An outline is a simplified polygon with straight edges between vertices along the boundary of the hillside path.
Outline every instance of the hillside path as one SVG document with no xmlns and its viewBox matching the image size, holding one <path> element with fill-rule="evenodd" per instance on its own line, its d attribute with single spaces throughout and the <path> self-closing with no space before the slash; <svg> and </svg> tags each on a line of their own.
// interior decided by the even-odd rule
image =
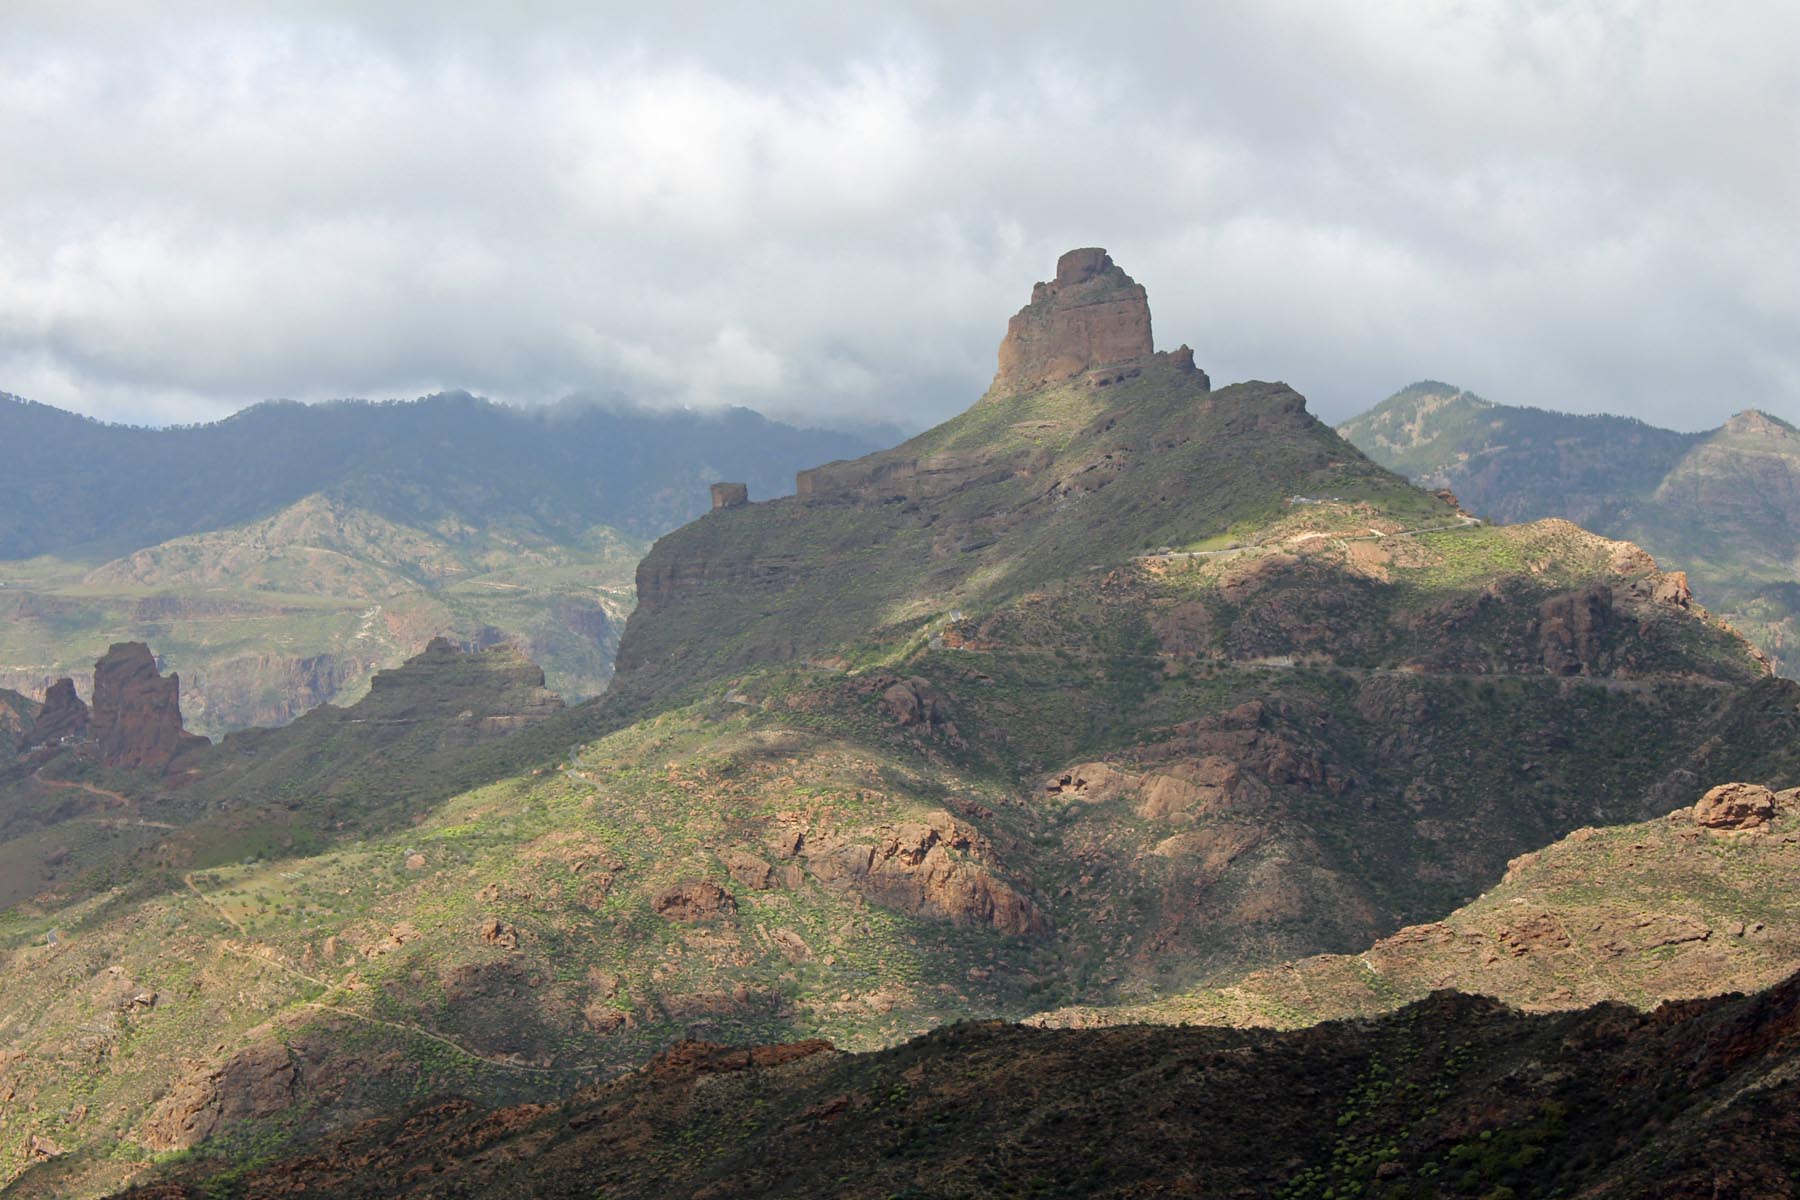
<svg viewBox="0 0 1800 1200">
<path fill-rule="evenodd" d="M 133 806 L 135 802 L 120 793 L 92 785 L 85 782 L 48 779 L 42 773 L 44 768 L 40 767 L 32 775 L 33 780 L 48 787 L 59 789 L 78 789 L 128 807 Z"/>
</svg>

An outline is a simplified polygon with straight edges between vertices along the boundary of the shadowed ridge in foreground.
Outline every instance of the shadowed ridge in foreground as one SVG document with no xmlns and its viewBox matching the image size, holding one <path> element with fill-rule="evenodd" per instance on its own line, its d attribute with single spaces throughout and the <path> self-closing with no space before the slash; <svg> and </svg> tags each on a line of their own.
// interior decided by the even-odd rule
<svg viewBox="0 0 1800 1200">
<path fill-rule="evenodd" d="M 1043 1031 L 992 1023 L 949 1027 L 885 1052 L 844 1056 L 817 1043 L 743 1051 L 701 1044 L 680 1045 L 636 1073 L 558 1104 L 486 1110 L 454 1100 L 372 1122 L 275 1164 L 218 1173 L 201 1161 L 122 1194 L 132 1200 L 199 1200 L 206 1196 L 479 1197 L 793 1197 L 984 1196 L 1020 1189 L 1041 1196 L 1287 1196 L 1628 1195 L 1639 1198 L 1793 1196 L 1800 1159 L 1800 978 L 1759 994 L 1667 1005 L 1648 1015 L 1611 1004 L 1557 1016 L 1526 1016 L 1491 1001 L 1444 991 L 1376 1021 L 1332 1023 L 1284 1035 L 1198 1028 L 1131 1027 L 1093 1031 Z"/>
</svg>

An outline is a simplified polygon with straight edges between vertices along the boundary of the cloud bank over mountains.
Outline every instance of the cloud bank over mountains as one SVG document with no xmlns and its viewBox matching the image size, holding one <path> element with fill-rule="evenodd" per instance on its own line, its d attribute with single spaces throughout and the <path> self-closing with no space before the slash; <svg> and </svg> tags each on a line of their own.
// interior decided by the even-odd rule
<svg viewBox="0 0 1800 1200">
<path fill-rule="evenodd" d="M 452 386 L 528 403 L 577 391 L 647 402 L 929 422 L 964 406 L 986 385 L 1005 318 L 1070 245 L 1102 244 L 1150 290 L 1160 345 L 1188 341 L 1216 380 L 1285 377 L 1327 418 L 1346 416 L 1421 375 L 1447 378 L 1506 402 L 1621 411 L 1692 429 L 1750 405 L 1800 419 L 1800 41 L 1800 9 L 1788 4 L 1494 3 L 1151 5 L 921 3 L 842 12 L 843 6 L 449 4 L 368 14 L 357 4 L 25 3 L 8 8 L 0 80 L 0 389 L 122 421 L 209 419 L 263 397 L 405 396 Z"/>
</svg>

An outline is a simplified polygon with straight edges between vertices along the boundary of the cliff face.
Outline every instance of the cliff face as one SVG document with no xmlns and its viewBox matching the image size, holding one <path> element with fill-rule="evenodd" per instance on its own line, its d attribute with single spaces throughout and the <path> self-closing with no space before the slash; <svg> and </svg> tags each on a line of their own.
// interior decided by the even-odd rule
<svg viewBox="0 0 1800 1200">
<path fill-rule="evenodd" d="M 997 372 L 988 395 L 1007 396 L 1077 376 L 1097 366 L 1134 362 L 1153 353 L 1150 310 L 1145 289 L 1118 267 L 1103 248 L 1083 248 L 1069 251 L 1058 260 L 1055 280 L 1036 283 L 1030 303 L 1012 318 L 999 349 Z"/>
<path fill-rule="evenodd" d="M 160 675 L 153 656 L 144 642 L 115 643 L 95 665 L 91 731 L 101 765 L 112 768 L 137 769 L 165 769 L 180 753 L 210 744 L 207 739 L 186 732 L 182 727 L 179 703 L 179 679 L 177 674 Z"/>
</svg>

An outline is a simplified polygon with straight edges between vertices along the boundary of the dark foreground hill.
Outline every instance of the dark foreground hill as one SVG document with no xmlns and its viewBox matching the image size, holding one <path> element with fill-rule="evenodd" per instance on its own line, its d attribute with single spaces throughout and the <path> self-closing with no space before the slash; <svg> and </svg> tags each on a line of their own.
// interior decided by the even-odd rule
<svg viewBox="0 0 1800 1200">
<path fill-rule="evenodd" d="M 204 1197 L 670 1197 L 1280 1197 L 1284 1198 L 1593 1197 L 1775 1200 L 1800 1194 L 1800 979 L 1758 995 L 1667 1005 L 1649 1014 L 1610 1004 L 1566 1015 L 1529 1017 L 1491 1001 L 1443 992 L 1376 1021 L 1333 1023 L 1287 1034 L 1165 1027 L 1053 1032 L 994 1024 L 952 1026 L 879 1054 L 840 1055 L 821 1042 L 736 1051 L 708 1044 L 678 1044 L 642 1071 L 555 1103 L 489 1110 L 461 1101 L 438 1102 L 356 1128 L 268 1164 L 227 1166 L 203 1160 L 167 1169 L 167 1181 L 129 1190 L 132 1200 L 200 1200 Z"/>
<path fill-rule="evenodd" d="M 1452 489 L 1470 510 L 1495 521 L 1516 522 L 1562 517 L 1609 536 L 1632 540 L 1690 575 L 1697 595 L 1757 643 L 1786 675 L 1800 670 L 1800 430 L 1753 408 L 1704 433 L 1679 433 L 1613 415 L 1582 416 L 1492 403 L 1447 384 L 1427 382 L 1410 386 L 1340 428 L 1341 433 L 1376 461 L 1429 487 Z"/>
<path fill-rule="evenodd" d="M 354 701 L 376 669 L 397 664 L 440 634 L 473 648 L 507 640 L 545 666 L 552 687 L 575 699 L 604 689 L 618 635 L 632 604 L 632 570 L 646 540 L 705 511 L 709 482 L 743 480 L 758 497 L 786 489 L 796 467 L 869 447 L 852 436 L 792 428 L 739 408 L 715 414 L 640 411 L 570 403 L 527 411 L 452 393 L 404 403 L 261 404 L 214 424 L 160 430 L 114 426 L 0 395 L 0 684 L 38 695 L 58 675 L 75 675 L 111 641 L 147 640 L 183 678 L 188 722 L 204 734 L 281 723 L 326 700 Z"/>
</svg>

